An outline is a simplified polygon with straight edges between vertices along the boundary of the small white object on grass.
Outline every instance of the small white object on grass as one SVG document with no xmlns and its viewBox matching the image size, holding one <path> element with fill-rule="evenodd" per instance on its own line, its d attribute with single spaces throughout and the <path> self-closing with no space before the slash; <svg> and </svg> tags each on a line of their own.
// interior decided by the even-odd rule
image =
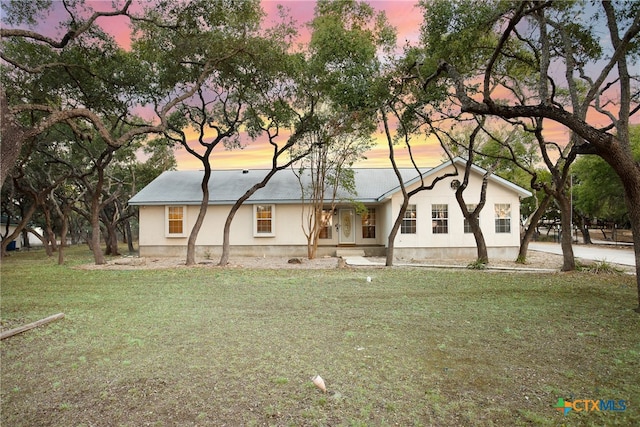
<svg viewBox="0 0 640 427">
<path fill-rule="evenodd" d="M 372 280 L 372 279 L 369 275 L 366 279 L 366 281 L 370 283 Z"/>
<path fill-rule="evenodd" d="M 313 383 L 321 390 L 325 393 L 327 392 L 326 386 L 324 381 L 319 375 L 315 375 L 312 379 Z"/>
</svg>

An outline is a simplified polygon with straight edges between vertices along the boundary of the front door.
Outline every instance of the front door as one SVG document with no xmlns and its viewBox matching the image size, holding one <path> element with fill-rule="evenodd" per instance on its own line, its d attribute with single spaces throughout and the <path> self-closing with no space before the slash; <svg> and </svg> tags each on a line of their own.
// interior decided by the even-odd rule
<svg viewBox="0 0 640 427">
<path fill-rule="evenodd" d="M 355 210 L 352 208 L 340 208 L 339 211 L 339 244 L 355 244 Z"/>
</svg>

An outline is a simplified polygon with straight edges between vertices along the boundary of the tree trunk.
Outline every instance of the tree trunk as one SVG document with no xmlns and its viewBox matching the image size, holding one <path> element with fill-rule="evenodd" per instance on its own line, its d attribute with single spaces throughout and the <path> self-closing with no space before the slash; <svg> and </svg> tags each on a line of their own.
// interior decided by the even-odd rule
<svg viewBox="0 0 640 427">
<path fill-rule="evenodd" d="M 89 246 L 93 253 L 94 257 L 94 261 L 96 265 L 104 265 L 106 262 L 104 254 L 101 247 L 101 233 L 99 217 L 97 213 L 92 212 L 91 219 L 91 232 L 89 240 Z"/>
<path fill-rule="evenodd" d="M 28 223 L 35 212 L 37 207 L 37 206 L 34 202 L 26 212 L 23 216 L 20 222 L 16 227 L 12 233 L 7 236 L 3 238 L 0 244 L 0 256 L 2 257 L 7 256 L 7 248 L 8 244 L 16 238 L 25 228 Z"/>
<path fill-rule="evenodd" d="M 113 256 L 119 256 L 117 231 L 116 225 L 106 220 L 103 221 L 105 228 L 105 240 L 107 249 L 106 250 L 106 254 Z"/>
<path fill-rule="evenodd" d="M 204 173 L 201 185 L 203 196 L 201 201 L 198 215 L 188 239 L 187 248 L 186 265 L 191 266 L 196 264 L 196 241 L 208 209 L 209 197 L 209 187 L 208 185 L 211 174 L 211 168 L 208 159 L 208 152 L 207 154 L 206 161 L 204 161 Z M 185 217 L 186 219 L 186 212 Z"/>
<path fill-rule="evenodd" d="M 196 264 L 196 240 L 202 225 L 208 209 L 208 189 L 206 193 L 201 202 L 197 218 L 191 231 L 188 239 L 187 246 L 187 253 L 185 265 L 192 266 Z"/>
<path fill-rule="evenodd" d="M 101 239 L 100 216 L 99 218 L 100 210 L 100 191 L 96 191 L 92 197 L 91 202 L 90 218 L 91 230 L 89 246 L 93 253 L 95 265 L 104 265 L 106 262 L 104 254 L 101 247 Z"/>
<path fill-rule="evenodd" d="M 52 257 L 53 255 L 53 250 L 51 242 L 51 238 L 47 232 L 48 231 L 44 231 L 42 238 L 43 237 L 42 241 L 47 257 Z"/>
<path fill-rule="evenodd" d="M 220 266 L 225 266 L 229 263 L 230 253 L 230 227 L 233 219 L 236 213 L 239 209 L 241 205 L 236 202 L 232 207 L 226 219 L 225 224 L 223 231 L 223 241 L 222 252 L 221 257 L 218 264 Z"/>
<path fill-rule="evenodd" d="M 635 310 L 640 314 L 640 181 L 634 194 L 628 196 L 628 202 L 634 245 L 634 250 L 636 266 L 636 276 L 638 299 L 638 306 Z"/>
<path fill-rule="evenodd" d="M 400 228 L 409 203 L 409 196 L 407 193 L 403 180 L 396 163 L 394 149 L 394 142 L 389 128 L 387 116 L 385 110 L 380 110 L 380 112 L 383 122 L 389 149 L 389 158 L 400 186 L 403 197 L 403 201 L 399 213 L 389 234 L 387 246 L 385 266 L 393 266 L 395 239 Z"/>
<path fill-rule="evenodd" d="M 30 249 L 31 248 L 28 231 L 27 231 L 23 229 L 21 235 L 22 233 L 22 248 Z"/>
<path fill-rule="evenodd" d="M 635 169 L 623 169 L 619 171 L 614 168 L 624 183 L 625 195 L 625 199 L 629 213 L 634 245 L 634 251 L 636 267 L 636 275 L 638 302 L 638 307 L 634 310 L 640 314 L 640 167 L 637 163 Z M 623 179 L 622 174 L 625 175 Z"/>
<path fill-rule="evenodd" d="M 307 251 L 308 251 L 307 255 L 308 259 L 313 259 L 312 244 L 312 236 L 310 233 L 307 237 Z"/>
<path fill-rule="evenodd" d="M 45 237 L 44 241 L 45 249 L 47 256 L 51 257 L 57 249 L 55 234 L 53 230 L 50 208 L 43 203 L 41 206 L 43 211 L 45 219 L 44 236 Z"/>
<path fill-rule="evenodd" d="M 525 264 L 528 250 L 528 245 L 537 229 L 540 220 L 546 211 L 552 199 L 551 195 L 547 193 L 532 216 L 531 217 L 529 225 L 526 229 L 521 241 L 518 256 L 515 262 Z"/>
<path fill-rule="evenodd" d="M 25 134 L 24 130 L 15 119 L 14 115 L 10 112 L 5 90 L 0 84 L 0 133 L 2 136 L 0 139 L 0 189 L 3 185 L 5 180 L 10 172 L 14 167 L 19 156 L 24 139 Z"/>
<path fill-rule="evenodd" d="M 135 249 L 133 243 L 133 237 L 130 220 L 128 218 L 125 222 L 124 226 L 125 232 L 125 237 L 127 241 L 128 249 L 129 253 L 131 254 L 135 253 Z"/>
<path fill-rule="evenodd" d="M 108 226 L 110 227 L 107 227 L 111 242 L 112 255 L 116 256 L 120 256 L 121 255 L 119 251 L 119 241 L 117 233 L 117 228 L 113 226 Z"/>
<path fill-rule="evenodd" d="M 394 249 L 395 239 L 400 228 L 406 211 L 409 203 L 409 198 L 405 195 L 404 199 L 397 217 L 391 230 L 388 237 L 388 241 L 386 255 L 386 259 L 385 266 L 393 266 L 394 254 Z"/>
<path fill-rule="evenodd" d="M 628 212 L 633 236 L 635 261 L 636 265 L 636 274 L 638 306 L 635 310 L 640 314 L 640 164 L 635 160 L 627 142 L 627 144 L 617 141 L 618 142 L 607 147 L 601 151 L 595 152 L 609 164 L 619 177 L 623 185 Z"/>
<path fill-rule="evenodd" d="M 235 202 L 230 211 L 225 222 L 223 233 L 223 242 L 222 253 L 218 266 L 224 266 L 228 264 L 230 253 L 230 228 L 234 217 L 236 213 L 245 201 L 249 199 L 255 192 L 264 187 L 265 187 L 272 177 L 280 170 L 284 169 L 286 166 L 277 167 L 277 155 L 274 155 L 272 166 L 272 168 L 262 180 L 262 181 L 254 185 L 248 190 Z"/>
<path fill-rule="evenodd" d="M 579 215 L 580 219 L 580 228 L 583 239 L 583 243 L 586 245 L 587 244 L 592 244 L 592 243 L 586 217 L 583 215 Z"/>
<path fill-rule="evenodd" d="M 563 254 L 563 262 L 562 271 L 574 271 L 576 267 L 575 259 L 572 246 L 571 207 L 570 199 L 569 199 L 564 191 L 559 191 L 557 195 L 557 200 L 560 207 L 561 215 L 561 246 Z"/>
<path fill-rule="evenodd" d="M 480 125 L 472 131 L 469 140 L 469 157 L 465 165 L 465 171 L 463 181 L 456 190 L 455 194 L 456 200 L 465 218 L 468 222 L 473 234 L 476 243 L 477 253 L 477 263 L 486 264 L 489 262 L 488 252 L 485 239 L 479 221 L 479 215 L 486 202 L 486 194 L 489 176 L 492 172 L 488 171 L 483 175 L 479 201 L 473 212 L 469 212 L 464 197 L 464 192 L 468 185 L 470 175 L 474 157 L 474 146 L 476 137 L 480 129 Z"/>
<path fill-rule="evenodd" d="M 311 245 L 308 249 L 308 259 L 315 259 L 317 256 L 317 251 L 319 239 L 320 231 L 322 224 L 323 218 L 321 201 L 320 204 L 316 205 L 315 208 L 313 226 L 313 231 L 310 235 L 310 241 L 307 243 Z"/>
<path fill-rule="evenodd" d="M 62 223 L 61 236 L 61 241 L 58 250 L 58 265 L 64 265 L 64 249 L 66 246 L 68 228 L 69 224 L 69 220 L 68 220 L 70 208 L 65 205 L 63 209 Z"/>
<path fill-rule="evenodd" d="M 483 234 L 477 217 L 468 219 L 468 220 L 474 236 L 476 242 L 477 250 L 477 263 L 487 264 L 489 261 L 488 252 L 485 239 Z"/>
</svg>

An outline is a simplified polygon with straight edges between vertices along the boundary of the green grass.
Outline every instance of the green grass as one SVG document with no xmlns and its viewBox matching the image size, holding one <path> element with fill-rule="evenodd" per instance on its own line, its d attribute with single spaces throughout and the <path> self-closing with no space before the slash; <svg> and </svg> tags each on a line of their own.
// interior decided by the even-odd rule
<svg viewBox="0 0 640 427">
<path fill-rule="evenodd" d="M 487 425 L 640 425 L 640 317 L 633 310 L 635 280 L 626 275 L 500 273 L 474 270 L 429 270 L 414 268 L 305 270 L 259 270 L 207 267 L 138 271 L 82 270 L 71 267 L 92 260 L 85 251 L 69 252 L 69 266 L 60 266 L 38 254 L 17 254 L 2 261 L 1 315 L 4 329 L 64 311 L 65 319 L 1 341 L 1 426 L 273 425 L 286 426 Z M 626 399 L 625 412 L 574 412 L 564 416 L 552 407 L 559 399 Z M 325 379 L 329 393 L 323 394 L 310 380 L 317 373 Z"/>
</svg>

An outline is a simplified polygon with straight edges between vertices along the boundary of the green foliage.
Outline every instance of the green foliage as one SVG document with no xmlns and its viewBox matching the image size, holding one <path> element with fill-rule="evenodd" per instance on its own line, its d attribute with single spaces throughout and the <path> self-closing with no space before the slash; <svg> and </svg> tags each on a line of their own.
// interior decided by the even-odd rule
<svg viewBox="0 0 640 427">
<path fill-rule="evenodd" d="M 484 260 L 477 260 L 467 265 L 467 269 L 476 270 L 485 270 L 487 267 L 487 262 Z"/>
<path fill-rule="evenodd" d="M 0 3 L 0 7 L 2 11 L 2 22 L 11 25 L 17 25 L 26 24 L 30 26 L 34 26 L 47 15 L 53 3 L 53 0 L 5 0 Z"/>
<path fill-rule="evenodd" d="M 596 274 L 611 274 L 620 275 L 625 273 L 620 269 L 605 260 L 601 260 L 593 263 L 585 264 L 577 264 L 577 270 L 579 271 L 591 273 Z"/>
<path fill-rule="evenodd" d="M 576 209 L 592 219 L 612 220 L 619 222 L 626 216 L 627 212 L 624 200 L 624 191 L 621 181 L 610 166 L 599 157 L 580 157 L 573 166 L 572 170 L 575 175 L 574 179 L 573 194 L 574 205 Z"/>
<path fill-rule="evenodd" d="M 574 178 L 573 195 L 574 205 L 582 214 L 594 219 L 595 218 L 614 221 L 620 224 L 628 220 L 627 208 L 624 198 L 624 190 L 620 178 L 609 165 L 599 157 L 593 156 L 581 156 L 572 167 Z M 630 144 L 636 160 L 640 161 L 640 125 L 630 126 Z"/>
<path fill-rule="evenodd" d="M 246 42 L 258 32 L 260 20 L 263 14 L 258 1 L 254 0 L 237 2 L 228 0 L 212 2 L 205 0 L 196 0 L 185 2 L 170 0 L 163 0 L 155 4 L 147 6 L 145 10 L 146 20 L 133 22 L 132 49 L 142 61 L 155 65 L 154 73 L 158 89 L 163 91 L 170 90 L 180 82 L 195 82 L 207 68 L 231 76 L 245 67 L 247 57 L 240 52 L 250 53 L 244 49 L 252 46 Z"/>
<path fill-rule="evenodd" d="M 480 2 L 472 1 L 422 0 L 420 4 L 424 12 L 424 21 L 420 31 L 426 57 L 441 59 L 457 64 L 461 73 L 473 72 L 486 61 L 497 39 L 492 29 L 501 22 L 500 18 L 502 14 L 514 9 L 517 5 L 513 3 L 501 1 L 486 1 Z"/>
<path fill-rule="evenodd" d="M 309 60 L 312 71 L 317 80 L 318 86 L 335 106 L 349 111 L 360 110 L 377 106 L 371 87 L 373 82 L 379 73 L 380 64 L 377 55 L 378 51 L 387 51 L 395 45 L 395 31 L 389 24 L 384 13 L 377 13 L 367 3 L 350 0 L 330 1 L 324 0 L 317 3 L 314 18 L 310 25 L 312 33 L 309 45 L 310 56 Z"/>
</svg>

